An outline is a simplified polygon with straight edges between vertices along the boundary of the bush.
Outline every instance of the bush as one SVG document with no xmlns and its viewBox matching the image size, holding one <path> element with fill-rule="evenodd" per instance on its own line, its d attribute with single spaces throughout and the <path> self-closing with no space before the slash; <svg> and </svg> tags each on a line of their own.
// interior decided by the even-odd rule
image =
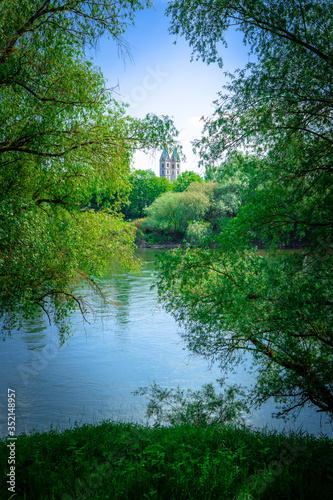
<svg viewBox="0 0 333 500">
<path fill-rule="evenodd" d="M 153 204 L 146 209 L 147 216 L 146 227 L 152 229 L 159 229 L 170 233 L 181 232 L 184 234 L 190 221 L 200 220 L 202 216 L 209 207 L 209 197 L 204 193 L 188 191 L 178 193 L 172 192 L 165 193 L 155 200 Z"/>
<path fill-rule="evenodd" d="M 212 234 L 212 230 L 210 225 L 208 222 L 194 221 L 188 227 L 186 231 L 186 235 L 185 238 L 187 242 L 194 246 L 199 244 L 199 242 L 205 238 L 206 238 Z"/>
</svg>

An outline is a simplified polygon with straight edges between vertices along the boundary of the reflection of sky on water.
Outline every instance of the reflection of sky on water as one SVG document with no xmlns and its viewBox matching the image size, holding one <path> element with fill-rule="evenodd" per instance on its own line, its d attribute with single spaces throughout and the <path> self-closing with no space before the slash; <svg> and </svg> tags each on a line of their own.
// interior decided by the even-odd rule
<svg viewBox="0 0 333 500">
<path fill-rule="evenodd" d="M 178 327 L 173 318 L 156 304 L 155 291 L 150 289 L 154 281 L 153 268 L 154 251 L 145 250 L 140 253 L 147 260 L 141 276 L 117 274 L 105 277 L 105 282 L 110 290 L 114 305 L 107 307 L 87 290 L 85 294 L 93 301 L 94 311 L 88 323 L 84 323 L 78 312 L 72 318 L 72 335 L 60 349 L 56 328 L 40 318 L 29 324 L 2 343 L 0 388 L 2 396 L 0 404 L 1 411 L 0 430 L 1 435 L 6 435 L 6 396 L 8 387 L 17 391 L 17 433 L 37 429 L 41 430 L 72 425 L 76 422 L 97 421 L 108 418 L 144 422 L 145 399 L 132 396 L 131 392 L 140 386 L 145 386 L 154 380 L 165 386 L 198 389 L 205 383 L 213 381 L 221 376 L 216 366 L 209 370 L 206 360 L 191 357 L 178 333 Z M 267 425 L 282 429 L 285 423 L 270 419 L 270 414 L 274 409 L 274 405 L 268 405 L 250 418 L 250 424 L 257 426 Z M 229 378 L 230 383 L 248 384 L 251 376 L 240 366 Z M 320 433 L 319 417 L 307 415 L 303 419 L 303 428 L 315 433 Z M 302 422 L 298 421 L 292 428 L 298 428 Z"/>
</svg>

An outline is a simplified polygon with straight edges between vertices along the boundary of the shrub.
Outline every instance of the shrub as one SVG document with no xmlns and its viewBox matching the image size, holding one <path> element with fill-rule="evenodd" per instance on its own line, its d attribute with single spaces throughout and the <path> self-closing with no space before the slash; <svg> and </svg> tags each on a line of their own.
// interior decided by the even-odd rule
<svg viewBox="0 0 333 500">
<path fill-rule="evenodd" d="M 202 239 L 206 238 L 212 234 L 212 230 L 210 225 L 208 222 L 194 221 L 188 227 L 186 231 L 186 235 L 185 237 L 186 241 L 192 245 L 197 245 Z"/>
</svg>

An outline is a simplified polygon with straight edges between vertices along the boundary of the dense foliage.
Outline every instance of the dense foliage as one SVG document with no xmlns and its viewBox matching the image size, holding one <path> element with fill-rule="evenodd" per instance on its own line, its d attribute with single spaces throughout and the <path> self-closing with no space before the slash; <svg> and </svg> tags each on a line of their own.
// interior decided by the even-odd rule
<svg viewBox="0 0 333 500">
<path fill-rule="evenodd" d="M 182 192 L 186 190 L 192 182 L 202 182 L 203 179 L 199 175 L 192 171 L 183 171 L 177 178 L 173 180 L 172 185 L 172 190 L 176 192 Z"/>
<path fill-rule="evenodd" d="M 216 109 L 213 117 L 206 121 L 206 132 L 203 140 L 196 143 L 201 152 L 202 162 L 206 165 L 219 164 L 226 153 L 243 145 L 265 157 L 267 164 L 263 174 L 266 180 L 266 189 L 256 201 L 256 227 L 264 230 L 269 223 L 271 230 L 287 230 L 297 224 L 299 232 L 311 231 L 314 246 L 318 246 L 318 240 L 329 243 L 331 235 L 332 209 L 331 175 L 332 171 L 332 74 L 333 70 L 332 37 L 332 3 L 323 1 L 301 1 L 291 0 L 284 2 L 277 0 L 258 1 L 236 0 L 210 1 L 203 4 L 192 0 L 173 1 L 167 10 L 173 16 L 171 31 L 177 34 L 184 34 L 198 56 L 209 62 L 216 61 L 222 65 L 222 59 L 218 51 L 224 41 L 224 33 L 231 24 L 244 33 L 244 39 L 257 62 L 249 63 L 246 68 L 230 78 L 230 82 L 215 104 Z"/>
<path fill-rule="evenodd" d="M 209 180 L 191 181 L 184 190 L 174 190 L 157 198 L 144 212 L 147 216 L 146 221 L 138 221 L 141 230 L 145 231 L 147 236 L 151 233 L 168 235 L 173 238 L 177 235 L 185 238 L 188 243 L 197 244 L 201 239 L 210 235 L 214 237 L 219 234 L 226 221 L 236 216 L 240 207 L 248 201 L 249 192 L 259 181 L 254 179 L 253 172 L 261 165 L 262 161 L 255 157 L 251 158 L 239 153 L 233 155 L 230 159 L 214 170 L 210 169 Z M 246 165 L 246 171 L 240 172 L 239 165 Z M 225 177 L 225 172 L 228 168 L 230 175 Z M 173 189 L 176 181 L 171 184 Z"/>
<path fill-rule="evenodd" d="M 195 145 L 200 151 L 202 162 L 211 174 L 211 165 L 220 165 L 225 180 L 235 175 L 235 164 L 223 165 L 224 158 L 236 148 L 244 148 L 261 159 L 260 163 L 245 161 L 238 162 L 236 172 L 242 179 L 246 174 L 250 181 L 242 192 L 243 204 L 235 217 L 226 219 L 215 247 L 173 252 L 160 261 L 159 295 L 162 301 L 184 326 L 184 335 L 193 351 L 218 359 L 223 369 L 244 359 L 243 352 L 252 352 L 253 365 L 257 375 L 257 383 L 253 395 L 258 405 L 271 397 L 282 404 L 281 414 L 308 405 L 333 417 L 333 336 L 332 291 L 333 257 L 331 244 L 333 196 L 332 190 L 333 148 L 332 126 L 333 80 L 332 23 L 333 3 L 324 1 L 269 0 L 265 1 L 231 0 L 200 2 L 192 0 L 175 0 L 167 10 L 172 17 L 171 32 L 186 36 L 196 55 L 210 63 L 215 61 L 222 65 L 221 48 L 225 42 L 224 33 L 231 25 L 243 32 L 245 42 L 256 60 L 233 76 L 216 103 L 214 116 L 206 120 L 204 137 Z M 301 243 L 303 248 L 297 252 L 277 252 L 289 239 Z M 258 253 L 253 243 L 259 240 L 270 250 L 269 256 Z"/>
<path fill-rule="evenodd" d="M 122 204 L 121 210 L 126 219 L 138 219 L 147 216 L 146 210 L 159 196 L 168 191 L 182 192 L 186 190 L 189 185 L 194 182 L 202 182 L 202 178 L 193 172 L 187 171 L 183 172 L 180 176 L 171 183 L 167 178 L 156 176 L 152 170 L 134 170 L 129 177 L 129 193 L 127 202 Z M 112 200 L 106 198 L 101 205 L 108 203 L 112 203 Z"/>
<path fill-rule="evenodd" d="M 83 499 L 100 500 L 132 500 L 143 499 L 176 500 L 211 500 L 217 498 L 228 500 L 262 499 L 267 500 L 330 500 L 332 496 L 332 440 L 299 434 L 283 434 L 217 425 L 213 426 L 188 425 L 150 428 L 137 425 L 107 422 L 97 425 L 86 425 L 62 431 L 18 436 L 16 442 L 17 456 L 16 497 L 20 499 L 63 500 Z M 0 440 L 0 465 L 5 478 L 9 474 L 7 441 Z M 0 497 L 11 498 L 4 479 L 0 486 Z"/>
<path fill-rule="evenodd" d="M 169 192 L 165 193 L 155 200 L 153 204 L 146 209 L 147 219 L 145 224 L 146 228 L 153 230 L 155 229 L 173 233 L 184 234 L 190 221 L 199 220 L 208 208 L 209 204 L 209 199 L 204 192 L 186 190 L 183 192 Z"/>
<path fill-rule="evenodd" d="M 98 211 L 107 208 L 113 208 L 118 207 L 126 220 L 130 220 L 142 218 L 146 215 L 145 210 L 158 197 L 163 193 L 172 189 L 172 185 L 169 180 L 163 177 L 157 177 L 152 170 L 142 170 L 138 169 L 132 171 L 127 178 L 128 182 L 127 187 L 127 191 L 118 193 L 118 199 L 115 199 L 114 194 L 101 196 L 101 194 L 94 194 L 89 204 L 91 208 Z"/>
<path fill-rule="evenodd" d="M 1 112 L 0 135 L 0 314 L 6 320 L 9 327 L 17 311 L 28 317 L 42 309 L 56 320 L 61 320 L 68 309 L 78 304 L 83 313 L 85 308 L 84 299 L 74 293 L 78 281 L 84 279 L 97 291 L 96 277 L 105 266 L 116 260 L 128 267 L 135 268 L 132 245 L 134 237 L 133 231 L 115 211 L 127 190 L 130 162 L 136 148 L 163 147 L 173 144 L 174 127 L 170 120 L 151 115 L 142 120 L 133 119 L 126 115 L 126 107 L 117 101 L 106 87 L 102 74 L 86 57 L 85 48 L 96 43 L 99 36 L 107 35 L 124 48 L 122 36 L 127 26 L 133 23 L 135 11 L 149 4 L 135 0 L 111 2 L 76 0 L 49 0 L 34 2 L 27 0 L 4 0 L 0 8 L 0 108 Z M 107 196 L 114 200 L 112 212 L 91 212 L 86 208 L 93 194 L 100 198 Z"/>
<path fill-rule="evenodd" d="M 158 177 L 150 170 L 136 170 L 129 176 L 130 186 L 130 192 L 128 198 L 128 204 L 122 208 L 122 212 L 127 219 L 135 219 L 145 217 L 145 209 L 149 206 L 163 193 L 172 189 L 172 186 L 169 180 L 163 177 Z"/>
</svg>

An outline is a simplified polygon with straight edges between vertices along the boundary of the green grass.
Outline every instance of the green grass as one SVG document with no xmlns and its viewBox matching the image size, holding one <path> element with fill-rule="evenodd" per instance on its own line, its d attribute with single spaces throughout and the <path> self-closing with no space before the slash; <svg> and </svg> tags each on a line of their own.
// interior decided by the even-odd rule
<svg viewBox="0 0 333 500">
<path fill-rule="evenodd" d="M 247 428 L 215 427 L 200 428 L 192 426 L 150 428 L 131 424 L 105 422 L 98 425 L 86 425 L 69 430 L 18 436 L 16 443 L 16 499 L 92 499 L 96 500 L 113 499 L 165 499 L 169 500 L 194 499 L 228 499 L 232 500 L 271 499 L 295 499 L 324 500 L 333 498 L 333 440 L 322 439 L 294 434 L 287 435 L 275 432 L 255 431 Z M 0 464 L 2 475 L 0 499 L 9 499 L 11 495 L 7 489 L 8 451 L 6 439 L 0 442 Z"/>
</svg>

